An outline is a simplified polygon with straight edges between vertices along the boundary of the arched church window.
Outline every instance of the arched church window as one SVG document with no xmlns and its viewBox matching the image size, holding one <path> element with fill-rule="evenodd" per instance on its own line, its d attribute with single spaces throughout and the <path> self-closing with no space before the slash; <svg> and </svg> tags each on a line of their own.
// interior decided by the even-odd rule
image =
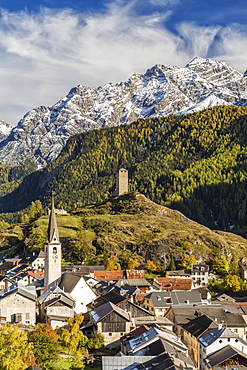
<svg viewBox="0 0 247 370">
<path fill-rule="evenodd" d="M 56 254 L 57 252 L 57 247 L 53 247 L 53 254 Z"/>
</svg>

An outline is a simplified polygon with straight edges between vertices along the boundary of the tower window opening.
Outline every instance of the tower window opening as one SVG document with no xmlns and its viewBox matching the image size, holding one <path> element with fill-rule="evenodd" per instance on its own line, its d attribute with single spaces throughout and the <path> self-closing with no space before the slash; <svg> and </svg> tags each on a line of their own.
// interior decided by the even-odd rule
<svg viewBox="0 0 247 370">
<path fill-rule="evenodd" d="M 56 254 L 57 252 L 57 247 L 53 247 L 53 254 Z"/>
</svg>

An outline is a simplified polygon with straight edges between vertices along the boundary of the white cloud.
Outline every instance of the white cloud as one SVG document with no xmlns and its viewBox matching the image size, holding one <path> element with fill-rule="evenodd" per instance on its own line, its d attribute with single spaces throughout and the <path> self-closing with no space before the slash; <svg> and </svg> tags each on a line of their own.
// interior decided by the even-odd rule
<svg viewBox="0 0 247 370">
<path fill-rule="evenodd" d="M 207 56 L 210 48 L 214 42 L 216 36 L 222 28 L 218 26 L 204 27 L 200 27 L 193 23 L 183 23 L 178 26 L 179 33 L 182 37 L 184 41 L 182 45 L 183 49 L 186 50 L 187 55 L 191 58 L 195 56 Z"/>
<path fill-rule="evenodd" d="M 31 14 L 26 12 L 12 13 L 3 10 L 0 19 L 0 73 L 1 83 L 0 88 L 1 104 L 0 117 L 9 121 L 14 124 L 29 110 L 40 105 L 51 105 L 68 93 L 69 89 L 79 84 L 87 86 L 96 86 L 111 82 L 124 81 L 135 72 L 142 73 L 148 68 L 158 63 L 184 66 L 195 56 L 205 57 L 210 49 L 214 45 L 215 59 L 220 54 L 225 61 L 231 61 L 235 68 L 234 47 L 240 48 L 243 59 L 245 54 L 243 45 L 246 44 L 246 30 L 234 28 L 224 29 L 217 27 L 200 27 L 195 24 L 182 24 L 178 26 L 178 35 L 171 32 L 164 26 L 169 12 L 151 14 L 146 16 L 138 16 L 136 10 L 141 0 L 127 1 L 118 0 L 106 6 L 104 13 L 92 14 L 76 14 L 70 10 L 49 10 L 43 7 L 38 14 Z M 219 41 L 215 41 L 215 36 L 219 37 Z M 170 4 L 177 2 L 168 0 Z"/>
</svg>

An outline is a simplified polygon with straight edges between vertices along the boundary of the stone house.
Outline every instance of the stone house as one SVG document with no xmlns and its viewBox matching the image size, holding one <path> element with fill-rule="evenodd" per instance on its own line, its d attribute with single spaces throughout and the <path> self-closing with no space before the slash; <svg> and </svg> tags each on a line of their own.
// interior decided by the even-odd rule
<svg viewBox="0 0 247 370">
<path fill-rule="evenodd" d="M 20 263 L 22 264 L 26 264 L 30 267 L 31 267 L 35 270 L 44 271 L 45 261 L 45 252 L 41 250 L 36 250 L 38 251 L 33 251 L 33 252 L 29 254 L 24 257 L 23 258 Z"/>
<path fill-rule="evenodd" d="M 206 315 L 202 315 L 202 316 L 197 317 L 182 326 L 182 333 L 181 337 L 183 341 L 188 348 L 190 357 L 192 358 L 197 366 L 199 366 L 200 360 L 200 345 L 198 339 L 199 338 L 204 334 L 210 330 L 218 327 L 218 323 Z"/>
<path fill-rule="evenodd" d="M 12 323 L 20 323 L 34 325 L 36 322 L 36 294 L 35 287 L 27 287 L 18 283 L 12 285 L 6 289 L 0 292 L 0 315 L 1 319 L 7 322 Z"/>
<path fill-rule="evenodd" d="M 66 323 L 67 319 L 75 316 L 75 312 L 74 310 L 75 306 L 75 302 L 73 298 L 69 294 L 65 292 L 57 286 L 54 286 L 47 290 L 37 299 L 40 305 L 40 316 L 41 320 L 47 322 L 51 325 L 53 329 L 64 326 Z"/>
<path fill-rule="evenodd" d="M 202 264 L 202 263 L 200 264 L 194 264 L 191 269 L 191 278 L 193 279 L 194 287 L 196 288 L 203 287 L 207 287 L 209 282 L 209 266 L 206 264 Z"/>
</svg>

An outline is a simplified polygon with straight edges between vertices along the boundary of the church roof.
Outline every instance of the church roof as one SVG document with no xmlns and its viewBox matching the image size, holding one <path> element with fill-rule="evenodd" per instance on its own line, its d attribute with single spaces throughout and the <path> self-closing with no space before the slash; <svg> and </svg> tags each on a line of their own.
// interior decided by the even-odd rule
<svg viewBox="0 0 247 370">
<path fill-rule="evenodd" d="M 71 293 L 72 291 L 75 287 L 81 278 L 82 280 L 83 278 L 83 277 L 70 273 L 64 272 L 62 276 L 61 281 L 59 284 L 59 287 L 65 291 Z"/>
<path fill-rule="evenodd" d="M 54 203 L 54 199 L 52 197 L 52 203 L 50 215 L 48 227 L 47 237 L 47 241 L 46 242 L 50 244 L 50 243 L 55 242 L 56 244 L 59 243 L 59 236 L 57 224 L 56 220 Z"/>
</svg>

